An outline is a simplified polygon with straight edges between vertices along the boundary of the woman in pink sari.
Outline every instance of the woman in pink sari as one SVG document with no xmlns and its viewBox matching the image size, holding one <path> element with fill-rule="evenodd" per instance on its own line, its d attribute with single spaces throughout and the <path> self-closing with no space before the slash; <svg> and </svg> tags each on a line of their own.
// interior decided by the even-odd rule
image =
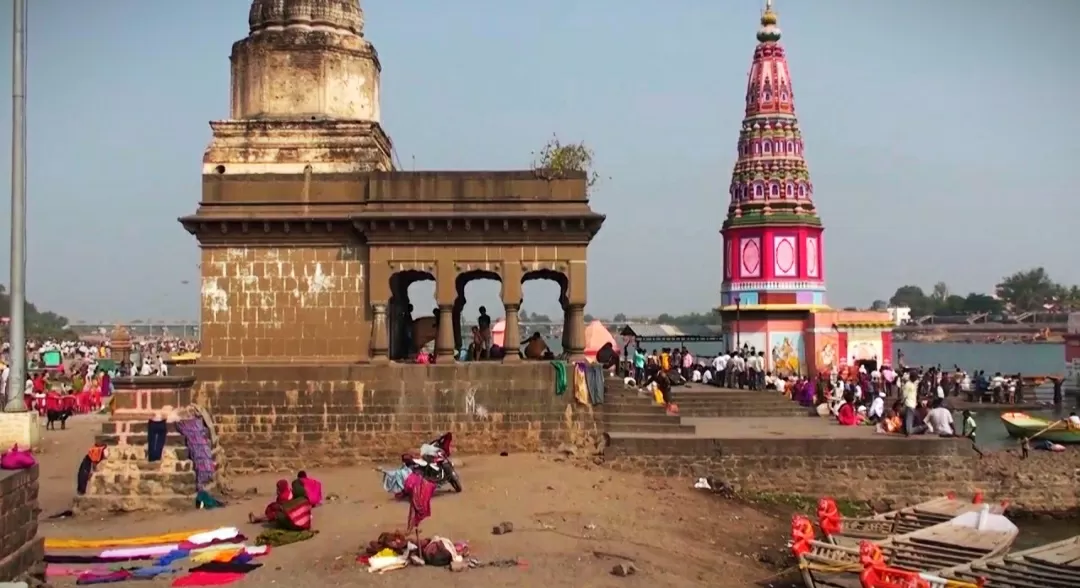
<svg viewBox="0 0 1080 588">
<path fill-rule="evenodd" d="M 253 513 L 249 513 L 249 522 L 254 523 L 267 523 L 275 521 L 282 512 L 282 505 L 293 499 L 293 493 L 288 480 L 282 479 L 276 483 L 276 495 L 275 500 L 269 503 L 265 508 L 263 517 L 258 517 Z"/>
</svg>

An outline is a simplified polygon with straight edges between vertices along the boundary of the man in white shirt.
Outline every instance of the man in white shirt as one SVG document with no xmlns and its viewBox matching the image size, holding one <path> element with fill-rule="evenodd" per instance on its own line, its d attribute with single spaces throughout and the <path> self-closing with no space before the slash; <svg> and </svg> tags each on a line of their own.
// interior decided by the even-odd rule
<svg viewBox="0 0 1080 588">
<path fill-rule="evenodd" d="M 740 389 L 744 389 L 746 381 L 745 374 L 747 367 L 746 360 L 738 353 L 731 358 L 730 368 L 733 373 L 734 384 Z"/>
<path fill-rule="evenodd" d="M 926 419 L 927 425 L 931 428 L 933 432 L 943 436 L 950 436 L 954 435 L 954 431 L 953 427 L 954 421 L 950 410 L 944 406 L 943 402 L 939 400 L 934 403 L 933 407 L 929 412 Z"/>
<path fill-rule="evenodd" d="M 904 431 L 906 435 L 911 435 L 915 427 L 916 417 L 915 409 L 918 403 L 918 388 L 908 375 L 904 375 L 903 384 L 901 390 L 901 397 L 903 402 L 904 416 L 903 414 L 904 426 Z"/>
<path fill-rule="evenodd" d="M 885 400 L 886 394 L 883 392 L 879 392 L 873 400 L 871 404 L 867 415 L 870 422 L 878 422 L 883 418 L 885 409 Z"/>
<path fill-rule="evenodd" d="M 713 367 L 715 378 L 721 386 L 730 386 L 730 382 L 727 377 L 727 371 L 730 360 L 730 356 L 726 351 L 717 355 L 713 360 Z"/>
</svg>

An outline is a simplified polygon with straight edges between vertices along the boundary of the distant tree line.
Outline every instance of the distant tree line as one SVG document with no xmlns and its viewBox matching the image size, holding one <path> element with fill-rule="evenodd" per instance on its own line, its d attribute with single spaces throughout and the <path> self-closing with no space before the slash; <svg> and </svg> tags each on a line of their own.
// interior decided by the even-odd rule
<svg viewBox="0 0 1080 588">
<path fill-rule="evenodd" d="M 1052 280 L 1043 266 L 1017 272 L 1003 278 L 996 284 L 994 295 L 973 292 L 963 295 L 953 293 L 945 282 L 938 282 L 928 293 L 916 285 L 906 285 L 899 287 L 888 301 L 878 300 L 873 302 L 872 309 L 881 310 L 889 306 L 910 307 L 913 316 L 952 316 L 985 313 L 996 315 L 1012 313 L 1080 310 L 1080 286 L 1060 284 Z"/>
<path fill-rule="evenodd" d="M 25 308 L 26 334 L 28 338 L 66 338 L 74 335 L 68 328 L 69 322 L 67 318 L 50 311 L 40 311 L 34 304 L 27 302 Z M 11 312 L 11 300 L 5 286 L 0 285 L 0 316 L 9 317 Z M 9 324 L 5 322 L 3 326 L 4 339 L 8 339 L 8 330 Z"/>
</svg>

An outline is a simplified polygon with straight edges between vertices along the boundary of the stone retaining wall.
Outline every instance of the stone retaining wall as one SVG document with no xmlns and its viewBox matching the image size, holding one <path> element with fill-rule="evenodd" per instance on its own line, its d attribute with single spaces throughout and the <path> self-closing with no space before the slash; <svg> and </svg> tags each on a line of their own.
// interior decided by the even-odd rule
<svg viewBox="0 0 1080 588">
<path fill-rule="evenodd" d="M 966 495 L 982 490 L 990 500 L 1009 500 L 1017 509 L 1034 512 L 1059 512 L 1080 510 L 1080 450 L 1071 449 L 1063 453 L 1034 452 L 1025 460 L 1015 452 L 998 452 L 979 458 L 964 440 L 882 438 L 862 439 L 614 439 L 605 452 L 605 463 L 619 471 L 640 471 L 650 475 L 690 477 L 712 477 L 737 485 L 742 492 L 788 494 L 827 495 L 850 500 L 863 500 L 890 508 L 955 492 Z"/>
<path fill-rule="evenodd" d="M 372 459 L 393 459 L 448 430 L 455 433 L 455 450 L 467 453 L 485 453 L 537 451 L 565 444 L 595 448 L 600 437 L 592 407 L 575 404 L 570 391 L 559 397 L 555 393 L 555 369 L 547 362 L 512 364 L 476 362 L 452 365 L 217 365 L 196 363 L 176 370 L 197 377 L 190 400 L 209 408 L 215 419 L 220 442 L 228 453 L 230 472 L 293 471 L 298 469 L 349 465 Z"/>
<path fill-rule="evenodd" d="M 8 471 L 0 471 L 0 582 L 6 582 L 29 576 L 44 580 L 44 539 L 37 537 L 39 509 L 38 504 L 38 465 L 26 470 Z"/>
</svg>

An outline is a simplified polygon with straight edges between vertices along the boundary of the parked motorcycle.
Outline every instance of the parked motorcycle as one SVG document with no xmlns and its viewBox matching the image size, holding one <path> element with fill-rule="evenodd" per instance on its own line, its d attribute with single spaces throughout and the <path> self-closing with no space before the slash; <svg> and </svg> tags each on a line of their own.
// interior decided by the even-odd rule
<svg viewBox="0 0 1080 588">
<path fill-rule="evenodd" d="M 453 432 L 447 432 L 421 447 L 421 454 L 419 458 L 408 455 L 403 456 L 403 462 L 405 466 L 419 473 L 439 487 L 449 484 L 455 493 L 460 493 L 463 489 L 459 476 L 455 468 L 451 457 L 453 446 Z"/>
</svg>

